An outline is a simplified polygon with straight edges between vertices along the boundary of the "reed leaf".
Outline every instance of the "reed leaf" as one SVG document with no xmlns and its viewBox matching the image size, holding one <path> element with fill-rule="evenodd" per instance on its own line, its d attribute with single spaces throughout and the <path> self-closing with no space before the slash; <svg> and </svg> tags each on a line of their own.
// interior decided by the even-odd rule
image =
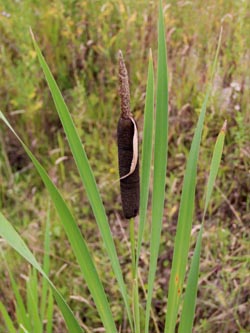
<svg viewBox="0 0 250 333">
<path fill-rule="evenodd" d="M 115 333 L 116 329 L 107 298 L 92 259 L 85 241 L 72 214 L 55 185 L 53 183 L 44 169 L 28 148 L 17 135 L 2 113 L 0 111 L 0 116 L 20 142 L 36 168 L 48 191 L 55 206 L 69 240 L 73 251 L 75 255 L 91 294 L 93 298 L 102 321 L 104 326 L 108 332 Z"/>
<path fill-rule="evenodd" d="M 30 270 L 28 278 L 26 282 L 26 296 L 29 319 L 31 322 L 32 327 L 32 331 L 39 333 L 42 333 L 43 329 L 42 321 L 41 320 L 39 315 L 38 296 L 38 287 L 37 272 L 34 268 Z"/>
<path fill-rule="evenodd" d="M 33 33 L 31 32 L 34 45 L 41 66 L 47 82 L 59 116 L 68 140 L 70 148 L 80 175 L 82 182 L 84 186 L 90 203 L 103 240 L 117 280 L 124 302 L 130 324 L 132 328 L 132 317 L 129 305 L 128 296 L 116 250 L 110 228 L 103 204 L 96 183 L 93 173 L 88 160 L 87 156 L 75 127 L 74 123 L 58 87 L 35 39 Z"/>
<path fill-rule="evenodd" d="M 44 244 L 44 250 L 43 265 L 42 267 L 45 273 L 49 276 L 50 266 L 50 204 L 47 213 L 46 225 L 45 229 Z M 45 317 L 45 312 L 46 308 L 48 289 L 48 284 L 47 280 L 43 277 L 42 284 L 42 285 L 41 306 L 40 304 L 41 310 L 40 309 L 41 314 L 41 316 L 42 322 Z"/>
<path fill-rule="evenodd" d="M 167 62 L 167 58 L 165 34 L 164 18 L 163 14 L 162 3 L 163 2 L 159 1 L 159 11 L 158 34 L 158 57 L 157 80 L 156 112 L 154 148 L 154 170 L 152 202 L 152 222 L 151 229 L 150 252 L 150 261 L 148 281 L 148 289 L 145 320 L 145 333 L 148 333 L 150 313 L 154 282 L 158 256 L 162 226 L 162 221 L 164 205 L 165 191 L 166 170 L 167 164 L 168 136 L 168 85 Z"/>
<path fill-rule="evenodd" d="M 202 238 L 202 234 L 204 226 L 204 221 L 207 209 L 211 196 L 215 181 L 218 171 L 221 159 L 224 143 L 225 134 L 226 126 L 226 122 L 225 122 L 217 138 L 215 145 L 212 159 L 210 167 L 210 172 L 207 185 L 207 189 L 205 199 L 205 204 L 202 221 L 201 228 L 199 232 L 196 244 L 194 253 L 192 258 L 190 270 L 188 277 L 186 291 L 185 291 L 183 307 L 181 315 L 178 333 L 192 333 L 193 322 L 195 311 L 196 298 L 198 285 L 199 268 L 201 248 Z"/>
<path fill-rule="evenodd" d="M 144 114 L 144 126 L 143 130 L 142 153 L 141 181 L 140 192 L 140 209 L 138 239 L 137 246 L 137 250 L 136 267 L 138 267 L 138 263 L 140 255 L 142 241 L 145 225 L 147 213 L 148 196 L 149 192 L 150 170 L 151 166 L 152 154 L 153 131 L 154 121 L 154 79 L 153 66 L 152 51 L 150 50 L 148 69 L 148 74 L 146 94 L 146 98 Z"/>
<path fill-rule="evenodd" d="M 176 324 L 180 299 L 182 292 L 184 278 L 186 270 L 190 239 L 193 216 L 197 170 L 198 157 L 204 120 L 208 101 L 210 94 L 220 46 L 221 38 L 221 33 L 213 65 L 211 82 L 208 87 L 204 101 L 202 105 L 201 111 L 195 131 L 189 154 L 183 183 L 180 206 L 178 218 L 176 235 L 175 239 L 173 259 L 172 264 L 168 294 L 168 300 L 164 332 L 167 333 L 174 333 Z"/>
<path fill-rule="evenodd" d="M 51 290 L 52 289 L 49 289 L 48 296 L 48 300 L 46 316 L 46 333 L 52 333 L 53 327 L 53 309 L 54 303 L 53 294 Z"/>
<path fill-rule="evenodd" d="M 47 280 L 49 284 L 52 289 L 54 296 L 61 311 L 64 317 L 67 326 L 70 332 L 75 333 L 83 333 L 83 331 L 79 325 L 71 310 L 62 296 L 53 283 L 45 273 L 42 269 L 33 255 L 22 239 L 15 230 L 9 221 L 0 213 L 0 236 L 14 249 L 28 262 L 38 271 L 42 274 L 43 277 Z"/>
</svg>

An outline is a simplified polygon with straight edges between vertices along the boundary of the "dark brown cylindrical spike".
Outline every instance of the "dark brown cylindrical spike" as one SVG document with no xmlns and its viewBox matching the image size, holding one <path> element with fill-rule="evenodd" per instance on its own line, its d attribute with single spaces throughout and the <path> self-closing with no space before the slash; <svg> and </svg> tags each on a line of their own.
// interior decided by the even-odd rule
<svg viewBox="0 0 250 333">
<path fill-rule="evenodd" d="M 121 109 L 121 115 L 118 124 L 117 131 L 118 153 L 119 164 L 120 184 L 121 195 L 123 211 L 125 218 L 129 219 L 136 216 L 139 211 L 140 188 L 139 175 L 139 157 L 134 155 L 138 153 L 138 137 L 135 141 L 135 136 L 138 136 L 136 123 L 132 116 L 130 109 L 130 99 L 128 75 L 121 51 L 119 51 L 119 79 L 120 87 Z M 135 165 L 132 164 L 135 160 Z"/>
</svg>

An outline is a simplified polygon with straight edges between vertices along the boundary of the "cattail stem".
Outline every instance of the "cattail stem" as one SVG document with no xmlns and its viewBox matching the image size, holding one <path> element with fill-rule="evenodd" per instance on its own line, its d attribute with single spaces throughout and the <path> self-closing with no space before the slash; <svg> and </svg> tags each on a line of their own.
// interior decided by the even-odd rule
<svg viewBox="0 0 250 333">
<path fill-rule="evenodd" d="M 131 218 L 129 223 L 130 237 L 131 250 L 132 264 L 132 306 L 133 312 L 134 328 L 134 332 L 136 333 L 140 333 L 140 319 L 139 304 L 138 283 L 138 278 L 136 268 L 136 253 L 135 249 L 136 249 L 135 229 L 135 225 L 134 218 Z"/>
</svg>

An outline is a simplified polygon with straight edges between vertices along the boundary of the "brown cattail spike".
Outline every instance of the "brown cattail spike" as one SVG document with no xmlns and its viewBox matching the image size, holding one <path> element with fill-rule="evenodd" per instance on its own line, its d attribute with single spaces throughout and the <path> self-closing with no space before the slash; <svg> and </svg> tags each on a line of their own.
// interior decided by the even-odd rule
<svg viewBox="0 0 250 333">
<path fill-rule="evenodd" d="M 125 119 L 132 117 L 132 115 L 130 109 L 130 95 L 129 84 L 128 75 L 121 50 L 120 49 L 118 53 L 119 59 L 119 92 L 121 100 L 121 117 Z"/>
<path fill-rule="evenodd" d="M 119 51 L 119 81 L 120 87 L 121 109 L 121 115 L 118 124 L 117 131 L 118 153 L 119 164 L 120 184 L 121 195 L 123 211 L 125 218 L 129 219 L 136 216 L 139 210 L 140 189 L 139 178 L 139 169 L 138 146 L 138 133 L 136 121 L 133 118 L 130 109 L 130 99 L 128 75 L 121 51 Z"/>
</svg>

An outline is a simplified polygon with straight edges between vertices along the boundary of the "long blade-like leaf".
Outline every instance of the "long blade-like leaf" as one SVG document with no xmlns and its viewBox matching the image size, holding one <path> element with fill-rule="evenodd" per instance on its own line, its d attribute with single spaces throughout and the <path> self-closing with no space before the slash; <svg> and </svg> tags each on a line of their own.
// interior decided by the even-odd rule
<svg viewBox="0 0 250 333">
<path fill-rule="evenodd" d="M 129 305 L 128 296 L 123 278 L 122 273 L 114 243 L 105 211 L 89 162 L 70 114 L 59 89 L 47 64 L 37 44 L 33 35 L 34 46 L 36 50 L 40 64 L 42 68 L 48 84 L 59 116 L 63 126 L 76 164 L 83 184 L 84 186 L 94 214 L 101 234 L 117 280 L 125 305 L 130 323 L 132 328 L 132 317 Z"/>
<path fill-rule="evenodd" d="M 108 332 L 115 333 L 116 329 L 107 298 L 102 285 L 85 241 L 69 209 L 55 185 L 53 183 L 44 169 L 28 148 L 17 135 L 2 113 L 0 111 L 0 117 L 16 136 L 32 161 L 44 183 L 54 203 L 63 225 L 82 272 L 84 278 L 87 283 L 89 289 L 97 308 L 104 326 Z"/>
<path fill-rule="evenodd" d="M 31 322 L 32 327 L 32 331 L 39 333 L 42 333 L 43 327 L 42 322 L 39 315 L 38 298 L 38 287 L 37 272 L 34 268 L 30 270 L 27 281 L 26 282 L 26 297 L 29 319 Z"/>
<path fill-rule="evenodd" d="M 6 242 L 14 249 L 28 262 L 44 276 L 48 282 L 53 291 L 55 298 L 60 309 L 63 315 L 68 328 L 70 332 L 77 333 L 83 333 L 83 331 L 79 325 L 71 310 L 62 296 L 48 277 L 42 269 L 29 249 L 10 223 L 0 212 L 0 236 L 5 239 Z"/>
<path fill-rule="evenodd" d="M 165 34 L 164 18 L 163 14 L 162 3 L 163 2 L 159 1 L 159 12 L 158 35 L 158 57 L 157 80 L 156 112 L 155 132 L 154 149 L 154 175 L 152 201 L 152 221 L 151 230 L 150 253 L 150 263 L 148 281 L 148 291 L 146 308 L 145 327 L 145 333 L 148 333 L 150 312 L 156 268 L 161 236 L 163 211 L 164 207 L 165 185 L 167 161 L 168 139 L 168 85 L 167 62 L 167 58 Z"/>
<path fill-rule="evenodd" d="M 193 217 L 196 180 L 198 156 L 203 126 L 207 105 L 211 90 L 212 84 L 212 80 L 208 87 L 199 118 L 192 142 L 190 152 L 188 157 L 186 169 L 184 177 L 181 199 L 176 233 L 173 258 L 168 294 L 168 301 L 164 333 L 174 333 L 175 329 L 178 312 L 180 297 L 182 293 L 183 283 L 186 269 L 189 247 L 191 230 Z M 213 66 L 212 77 L 213 78 L 216 66 L 220 46 L 221 34 L 219 41 Z"/>
<path fill-rule="evenodd" d="M 42 267 L 44 271 L 47 275 L 49 275 L 50 265 L 50 206 L 49 206 L 47 214 L 46 226 L 45 229 L 44 245 L 44 249 L 43 266 Z M 46 308 L 47 302 L 48 287 L 48 283 L 46 279 L 43 278 L 42 285 L 42 292 L 40 306 L 41 308 L 40 313 L 42 321 L 45 315 Z"/>
<path fill-rule="evenodd" d="M 51 289 L 49 289 L 47 306 L 46 319 L 47 323 L 46 324 L 46 333 L 52 333 L 53 325 L 53 303 L 54 305 L 53 295 L 51 291 Z"/>
<path fill-rule="evenodd" d="M 205 204 L 201 228 L 199 232 L 196 244 L 194 253 L 192 258 L 190 270 L 188 277 L 187 285 L 185 293 L 183 307 L 181 315 L 178 333 L 192 333 L 193 322 L 195 310 L 196 299 L 198 284 L 199 268 L 201 248 L 203 227 L 205 217 L 207 209 L 211 196 L 215 181 L 218 171 L 221 159 L 224 143 L 225 134 L 226 126 L 226 122 L 225 122 L 217 138 L 210 167 L 210 172 L 208 180 L 206 195 L 205 200 Z"/>
<path fill-rule="evenodd" d="M 135 290 L 134 294 L 135 302 L 135 314 L 137 325 L 139 327 L 140 317 L 139 301 L 138 278 L 138 267 L 140 255 L 143 236 L 146 221 L 148 200 L 149 190 L 150 172 L 152 155 L 152 147 L 154 115 L 154 80 L 153 65 L 152 52 L 150 49 L 148 69 L 148 74 L 146 94 L 146 99 L 144 113 L 144 121 L 142 153 L 141 181 L 140 186 L 140 206 L 139 213 L 140 211 L 139 222 L 138 239 L 137 243 L 136 260 L 135 271 L 136 275 L 135 280 Z M 137 331 L 141 331 L 138 328 Z"/>
<path fill-rule="evenodd" d="M 154 114 L 154 79 L 153 66 L 152 53 L 150 49 L 149 63 L 148 68 L 148 76 L 146 94 L 143 135 L 142 156 L 141 178 L 140 199 L 140 206 L 139 213 L 140 211 L 139 224 L 138 238 L 137 247 L 137 256 L 136 267 L 138 267 L 138 260 L 139 260 L 142 241 L 145 224 L 147 213 L 147 209 L 149 189 L 150 171 L 152 155 L 152 150 Z"/>
</svg>

